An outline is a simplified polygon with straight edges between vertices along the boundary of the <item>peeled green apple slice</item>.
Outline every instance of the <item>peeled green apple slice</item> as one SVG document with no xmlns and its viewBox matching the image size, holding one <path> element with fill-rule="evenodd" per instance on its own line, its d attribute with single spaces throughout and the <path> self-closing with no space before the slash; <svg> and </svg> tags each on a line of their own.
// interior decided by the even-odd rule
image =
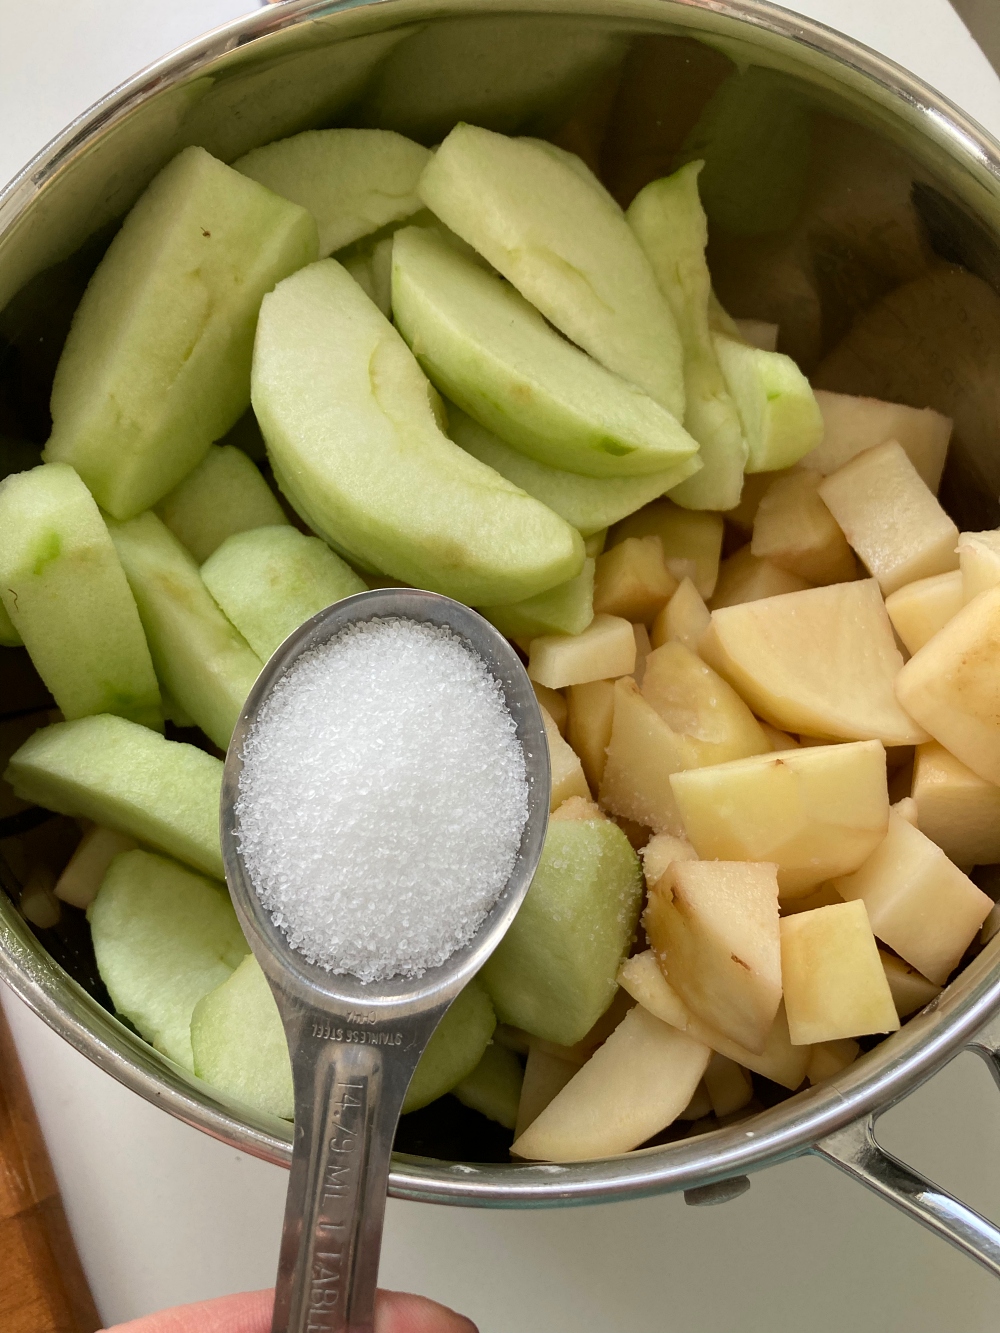
<svg viewBox="0 0 1000 1333">
<path fill-rule="evenodd" d="M 195 1074 L 220 1091 L 263 1113 L 291 1121 L 294 1113 L 294 1096 L 290 1061 L 284 1028 L 269 984 L 254 955 L 249 953 L 227 979 L 198 1001 L 190 1018 L 190 1039 Z"/>
<path fill-rule="evenodd" d="M 307 504 L 306 519 L 317 533 L 362 562 L 408 583 L 441 592 L 476 606 L 521 601 L 576 576 L 584 564 L 581 536 L 554 513 L 460 449 L 442 433 L 431 404 L 436 396 L 403 340 L 339 263 L 326 259 L 285 280 L 264 300 L 258 327 L 253 376 L 254 406 L 280 483 L 294 505 Z"/>
<path fill-rule="evenodd" d="M 897 700 L 893 684 L 904 665 L 875 579 L 786 593 L 713 610 L 711 624 L 698 645 L 703 658 L 736 689 L 757 715 L 780 729 L 827 738 L 882 740 L 885 745 L 910 745 L 926 740 L 926 734 Z"/>
<path fill-rule="evenodd" d="M 254 330 L 262 297 L 277 281 L 316 258 L 316 225 L 309 214 L 221 163 L 199 147 L 189 147 L 164 168 L 136 203 L 94 274 L 75 315 L 56 372 L 51 401 L 53 427 L 44 457 L 74 465 L 104 510 L 124 521 L 158 501 L 200 461 L 211 442 L 225 434 L 248 406 Z"/>
<path fill-rule="evenodd" d="M 451 229 L 471 244 L 558 329 L 602 364 L 643 389 L 681 421 L 684 414 L 682 350 L 676 324 L 647 259 L 617 205 L 589 174 L 529 139 L 510 138 L 467 124 L 458 124 L 446 138 L 421 176 L 419 191 L 426 205 Z"/>
<path fill-rule="evenodd" d="M 464 450 L 552 509 L 586 537 L 598 533 L 656 499 L 699 470 L 703 464 L 697 454 L 664 471 L 644 476 L 613 478 L 593 478 L 551 467 L 516 450 L 463 412 L 448 404 L 449 434 Z"/>
<path fill-rule="evenodd" d="M 306 536 L 289 525 L 261 528 L 231 535 L 203 564 L 200 575 L 214 600 L 261 660 L 265 662 L 288 635 L 312 616 L 340 599 L 367 590 L 363 580 L 318 538 Z"/>
<path fill-rule="evenodd" d="M 636 855 L 618 825 L 604 819 L 583 821 L 555 821 L 550 824 L 539 866 L 524 902 L 512 926 L 479 975 L 492 998 L 500 1020 L 567 1047 L 580 1040 L 610 1005 L 617 987 L 616 975 L 635 928 L 642 899 L 642 876 Z"/>
<path fill-rule="evenodd" d="M 406 1093 L 402 1109 L 403 1114 L 419 1109 L 447 1093 L 476 1069 L 493 1035 L 497 1019 L 489 996 L 478 978 L 473 978 L 456 997 L 435 1030 L 417 1065 Z"/>
<path fill-rule="evenodd" d="M 156 506 L 156 514 L 193 556 L 198 564 L 202 564 L 232 534 L 253 529 L 287 523 L 283 510 L 255 464 L 241 449 L 228 445 L 211 447 L 202 462 Z"/>
<path fill-rule="evenodd" d="M 464 1104 L 511 1130 L 515 1128 L 524 1076 L 520 1062 L 512 1052 L 496 1042 L 490 1042 L 475 1070 L 454 1087 L 453 1094 Z"/>
<path fill-rule="evenodd" d="M 561 633 L 571 635 L 582 633 L 592 622 L 594 615 L 593 605 L 595 560 L 587 558 L 580 573 L 569 581 L 534 597 L 511 605 L 479 608 L 480 612 L 508 637 L 531 639 L 540 635 Z"/>
<path fill-rule="evenodd" d="M 631 383 L 610 372 L 558 335 L 528 302 L 510 286 L 472 262 L 430 230 L 408 226 L 393 237 L 392 296 L 394 321 L 434 385 L 483 425 L 522 452 L 550 466 L 601 478 L 646 475 L 668 469 L 696 453 L 698 446 L 667 410 Z"/>
<path fill-rule="evenodd" d="M 137 603 L 158 676 L 169 695 L 220 748 L 225 750 L 247 695 L 261 669 L 262 662 L 221 611 L 206 588 L 193 558 L 151 511 L 123 524 L 109 519 L 109 530 Z"/>
<path fill-rule="evenodd" d="M 6 609 L 0 600 L 0 646 L 11 647 L 22 646 L 23 640 L 14 626 Z"/>
<path fill-rule="evenodd" d="M 189 1070 L 194 1070 L 191 1037 L 192 1014 L 197 1002 L 230 977 L 249 951 L 225 887 L 156 854 L 136 849 L 116 856 L 88 913 L 98 969 L 116 1007 L 152 1045 Z"/>
<path fill-rule="evenodd" d="M 682 506 L 699 509 L 728 510 L 739 503 L 747 452 L 742 423 L 719 364 L 709 324 L 708 308 L 711 281 L 705 257 L 708 235 L 707 221 L 698 195 L 698 176 L 704 163 L 692 162 L 672 175 L 651 183 L 635 197 L 626 215 L 652 266 L 677 323 L 684 350 L 685 426 L 699 443 L 703 470 L 673 491 L 672 498 Z"/>
<path fill-rule="evenodd" d="M 0 592 L 13 625 L 65 717 L 72 719 L 92 714 L 113 713 L 162 730 L 160 694 L 135 601 L 97 505 L 74 469 L 65 464 L 47 464 L 13 475 L 0 482 Z"/>
<path fill-rule="evenodd" d="M 817 446 L 823 438 L 823 419 L 808 381 L 791 358 L 781 353 L 771 352 L 716 334 L 713 341 L 725 379 L 740 414 L 748 449 L 746 473 L 778 470 L 791 466 Z"/>
<path fill-rule="evenodd" d="M 319 236 L 319 256 L 324 257 L 389 224 L 409 217 L 422 208 L 416 185 L 431 155 L 425 147 L 389 130 L 340 128 L 308 131 L 255 148 L 232 164 L 235 169 L 288 200 L 308 210 L 316 220 Z"/>
<path fill-rule="evenodd" d="M 4 778 L 21 798 L 66 815 L 85 818 L 145 843 L 221 879 L 224 873 L 219 838 L 219 806 L 223 765 L 220 760 L 191 745 L 169 741 L 150 729 L 112 715 L 101 715 L 51 725 L 36 732 L 11 756 Z"/>
</svg>

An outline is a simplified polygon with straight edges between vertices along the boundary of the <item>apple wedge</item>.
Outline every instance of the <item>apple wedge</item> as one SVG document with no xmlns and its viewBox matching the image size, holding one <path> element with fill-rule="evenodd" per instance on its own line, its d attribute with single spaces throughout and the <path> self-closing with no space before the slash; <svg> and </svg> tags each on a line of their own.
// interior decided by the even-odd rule
<svg viewBox="0 0 1000 1333">
<path fill-rule="evenodd" d="M 447 1093 L 476 1068 L 493 1035 L 497 1020 L 489 995 L 478 977 L 474 977 L 461 991 L 446 1011 L 419 1060 L 406 1093 L 402 1109 L 403 1114 L 419 1109 Z"/>
<path fill-rule="evenodd" d="M 212 441 L 224 435 L 248 407 L 254 332 L 263 295 L 277 282 L 317 257 L 316 225 L 309 214 L 212 157 L 199 146 L 182 150 L 155 178 L 132 209 L 95 272 L 78 307 L 56 371 L 51 400 L 53 426 L 44 457 L 75 466 L 100 506 L 119 520 L 129 519 L 161 499 L 201 460 Z"/>
<path fill-rule="evenodd" d="M 699 652 L 740 694 L 756 714 L 778 728 L 806 735 L 847 740 L 877 738 L 888 746 L 920 743 L 927 738 L 918 718 L 893 689 L 903 665 L 876 581 L 865 580 L 784 594 L 713 611 L 712 623 L 699 645 Z"/>
<path fill-rule="evenodd" d="M 753 1052 L 763 1052 L 782 994 L 779 934 L 778 887 L 774 864 L 720 861 L 676 861 L 650 892 L 642 922 L 653 952 L 668 981 L 688 1009 L 708 1025 Z"/>
<path fill-rule="evenodd" d="M 423 207 L 417 191 L 418 180 L 431 155 L 425 147 L 391 130 L 342 128 L 310 130 L 255 148 L 232 164 L 234 169 L 310 212 L 317 222 L 320 258 L 327 256 L 384 227 L 412 216 Z"/>
<path fill-rule="evenodd" d="M 516 640 L 531 640 L 544 635 L 577 635 L 587 629 L 594 619 L 595 575 L 595 561 L 589 557 L 584 560 L 583 570 L 573 578 L 533 597 L 503 606 L 478 607 L 479 611 L 507 637 Z"/>
<path fill-rule="evenodd" d="M 917 747 L 914 765 L 912 791 L 917 813 L 918 828 L 958 866 L 990 865 L 1000 862 L 1000 787 L 980 777 L 935 741 Z"/>
<path fill-rule="evenodd" d="M 453 1095 L 464 1105 L 510 1130 L 515 1130 L 523 1082 L 523 1071 L 520 1063 L 514 1054 L 498 1043 L 492 1041 L 484 1051 L 476 1068 L 451 1089 Z"/>
<path fill-rule="evenodd" d="M 226 445 L 211 447 L 200 464 L 155 506 L 155 512 L 200 565 L 231 535 L 248 530 L 289 523 L 283 510 L 255 464 L 241 449 Z"/>
<path fill-rule="evenodd" d="M 893 439 L 899 443 L 929 489 L 937 493 L 951 435 L 953 421 L 931 408 L 918 409 L 907 405 L 815 389 L 814 394 L 823 418 L 824 431 L 822 441 L 802 459 L 803 466 L 826 475 L 835 472 L 859 454 Z"/>
<path fill-rule="evenodd" d="M 394 236 L 392 267 L 393 320 L 431 382 L 460 408 L 516 449 L 546 465 L 594 477 L 614 478 L 663 472 L 698 453 L 698 445 L 667 409 L 628 380 L 614 374 L 561 337 L 515 289 L 460 253 L 432 230 L 408 226 Z"/>
<path fill-rule="evenodd" d="M 898 1030 L 900 1023 L 864 905 L 860 900 L 824 907 L 782 918 L 780 923 L 781 943 L 781 971 L 790 1036 L 793 1044 L 804 1045 Z"/>
<path fill-rule="evenodd" d="M 943 985 L 975 937 L 994 902 L 949 860 L 938 846 L 899 815 L 890 813 L 887 835 L 856 873 L 832 880 L 835 889 L 845 901 L 863 901 L 874 934 L 932 982 Z"/>
<path fill-rule="evenodd" d="M 513 448 L 456 407 L 448 404 L 449 435 L 465 451 L 550 508 L 586 538 L 601 532 L 665 493 L 702 467 L 697 454 L 664 471 L 645 476 L 595 478 L 547 466 Z"/>
<path fill-rule="evenodd" d="M 672 774 L 669 780 L 683 830 L 700 858 L 775 863 L 782 899 L 804 896 L 825 880 L 857 870 L 885 836 L 889 814 L 884 749 L 878 741 L 870 741 L 780 751 Z"/>
<path fill-rule="evenodd" d="M 960 571 L 951 571 L 917 580 L 898 589 L 885 599 L 885 606 L 893 627 L 909 653 L 913 655 L 956 615 L 965 603 L 963 577 Z"/>
<path fill-rule="evenodd" d="M 422 175 L 419 190 L 426 207 L 486 258 L 554 327 L 608 368 L 641 388 L 681 421 L 684 415 L 682 348 L 676 324 L 646 257 L 617 204 L 579 160 L 532 139 L 515 139 L 467 124 L 458 124 L 446 137 Z"/>
<path fill-rule="evenodd" d="M 673 1122 L 688 1105 L 712 1056 L 709 1048 L 636 1006 L 588 1061 L 515 1140 L 510 1152 L 520 1158 L 550 1161 L 575 1161 L 615 1155 L 631 1150 Z"/>
<path fill-rule="evenodd" d="M 808 381 L 794 361 L 782 353 L 768 352 L 720 334 L 714 334 L 713 343 L 726 383 L 739 412 L 747 447 L 746 473 L 768 472 L 789 467 L 806 455 L 821 441 L 823 433 L 822 417 Z"/>
<path fill-rule="evenodd" d="M 584 565 L 583 539 L 556 514 L 460 449 L 442 433 L 434 412 L 434 393 L 402 339 L 345 270 L 333 260 L 323 260 L 279 284 L 262 305 L 254 354 L 253 400 L 278 483 L 315 532 L 349 557 L 404 581 L 480 606 L 525 599 L 574 577 Z"/>
</svg>

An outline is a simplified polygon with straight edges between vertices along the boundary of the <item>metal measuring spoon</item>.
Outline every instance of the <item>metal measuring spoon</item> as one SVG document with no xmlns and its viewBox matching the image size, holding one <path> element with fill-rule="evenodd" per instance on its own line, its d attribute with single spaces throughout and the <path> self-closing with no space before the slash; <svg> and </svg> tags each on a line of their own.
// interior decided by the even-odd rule
<svg viewBox="0 0 1000 1333">
<path fill-rule="evenodd" d="M 272 1333 L 371 1333 L 389 1166 L 395 1129 L 409 1081 L 419 1058 L 446 1008 L 494 950 L 519 908 L 536 868 L 547 826 L 550 791 L 549 754 L 540 711 L 525 670 L 510 644 L 481 615 L 448 598 L 419 590 L 387 588 L 362 593 L 332 605 L 295 631 L 269 660 L 250 693 L 230 742 L 222 783 L 221 840 L 227 882 L 246 937 L 273 990 L 285 1028 L 292 1064 L 295 1110 L 294 1143 L 277 1277 Z M 258 897 L 239 852 L 236 814 L 244 742 L 277 682 L 302 654 L 327 642 L 350 625 L 391 616 L 450 628 L 479 656 L 499 684 L 523 750 L 528 784 L 528 813 L 515 866 L 504 889 L 471 942 L 419 978 L 364 984 L 351 976 L 332 975 L 291 948 Z"/>
</svg>

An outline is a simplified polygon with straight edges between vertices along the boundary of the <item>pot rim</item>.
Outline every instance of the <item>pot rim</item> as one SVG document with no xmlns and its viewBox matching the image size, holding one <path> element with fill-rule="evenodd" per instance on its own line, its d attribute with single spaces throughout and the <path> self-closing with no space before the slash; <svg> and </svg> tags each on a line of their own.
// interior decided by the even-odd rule
<svg viewBox="0 0 1000 1333">
<path fill-rule="evenodd" d="M 921 133 L 1000 201 L 1000 147 L 973 119 L 893 61 L 819 23 L 758 0 L 460 0 L 286 0 L 230 22 L 175 50 L 112 90 L 41 150 L 0 193 L 0 241 L 58 174 L 139 105 L 213 61 L 265 37 L 321 18 L 338 20 L 345 37 L 440 18 L 509 14 L 562 15 L 627 22 L 638 32 L 693 32 L 754 40 L 759 48 L 806 50 L 841 90 L 848 86 L 895 118 L 919 124 Z M 388 1191 L 395 1197 L 471 1206 L 536 1206 L 608 1201 L 700 1186 L 758 1169 L 812 1150 L 822 1140 L 856 1121 L 881 1114 L 944 1066 L 1000 1008 L 1000 936 L 996 937 L 942 994 L 903 1028 L 837 1076 L 743 1122 L 702 1135 L 608 1159 L 563 1165 L 450 1163 L 395 1154 Z M 240 1150 L 287 1167 L 291 1153 L 291 1124 L 253 1114 L 163 1058 L 116 1019 L 57 966 L 4 895 L 0 894 L 0 976 L 55 1032 L 124 1085 L 183 1121 Z"/>
</svg>

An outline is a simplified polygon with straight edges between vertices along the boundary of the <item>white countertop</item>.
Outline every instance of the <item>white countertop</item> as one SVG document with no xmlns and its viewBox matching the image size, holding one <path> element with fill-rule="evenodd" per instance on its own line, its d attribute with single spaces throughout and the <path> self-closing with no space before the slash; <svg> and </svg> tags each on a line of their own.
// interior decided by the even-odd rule
<svg viewBox="0 0 1000 1333">
<path fill-rule="evenodd" d="M 756 1175 L 749 1193 L 722 1208 L 692 1209 L 675 1195 L 634 1203 L 548 1212 L 476 1212 L 389 1201 L 382 1265 L 382 1284 L 425 1293 L 460 1309 L 478 1322 L 482 1333 L 736 1333 L 994 1333 L 1000 1322 L 1000 1287 L 979 1268 L 825 1164 L 802 1159 Z M 127 1091 L 74 1052 L 6 992 L 1 998 L 11 1021 L 47 1138 L 75 1236 L 103 1317 L 109 1325 L 169 1305 L 273 1283 L 286 1173 L 233 1151 L 175 1121 Z M 121 79 L 182 41 L 248 8 L 235 0 L 0 0 L 0 181 L 7 178 L 69 120 Z M 1000 1101 L 987 1072 L 972 1056 L 963 1056 L 882 1123 L 885 1146 L 989 1216 L 1000 1216 Z M 945 0 L 800 0 L 794 7 L 886 53 L 922 76 L 1000 136 L 1000 82 Z"/>
</svg>

